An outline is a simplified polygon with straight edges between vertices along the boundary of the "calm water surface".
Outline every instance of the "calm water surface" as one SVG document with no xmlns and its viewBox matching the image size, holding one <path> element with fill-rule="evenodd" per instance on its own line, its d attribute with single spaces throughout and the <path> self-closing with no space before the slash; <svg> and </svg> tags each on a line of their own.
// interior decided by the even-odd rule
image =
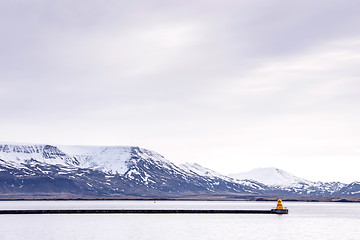
<svg viewBox="0 0 360 240">
<path fill-rule="evenodd" d="M 289 215 L 262 215 L 250 214 L 228 215 L 224 214 L 206 215 L 179 214 L 161 215 L 112 214 L 106 215 L 7 215 L 0 216 L 1 229 L 0 234 L 0 240 L 65 240 L 70 239 L 74 240 L 107 239 L 172 239 L 176 240 L 183 239 L 189 240 L 194 239 L 223 239 L 227 240 L 246 239 L 293 239 L 298 240 L 313 239 L 360 239 L 360 203 L 313 203 L 283 202 L 289 209 Z M 272 209 L 277 202 L 225 202 L 213 201 L 209 202 L 197 201 L 74 201 L 16 201 L 12 202 L 0 201 L 0 209 L 148 209 Z"/>
</svg>

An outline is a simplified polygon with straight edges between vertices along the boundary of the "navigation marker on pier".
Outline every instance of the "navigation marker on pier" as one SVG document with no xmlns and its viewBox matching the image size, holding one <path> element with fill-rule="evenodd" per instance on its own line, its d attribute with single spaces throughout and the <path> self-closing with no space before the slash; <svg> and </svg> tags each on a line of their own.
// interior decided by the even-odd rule
<svg viewBox="0 0 360 240">
<path fill-rule="evenodd" d="M 275 209 L 271 209 L 272 214 L 273 213 L 280 214 L 288 214 L 288 210 L 285 206 L 285 209 L 282 204 L 282 201 L 279 197 L 276 208 Z"/>
</svg>

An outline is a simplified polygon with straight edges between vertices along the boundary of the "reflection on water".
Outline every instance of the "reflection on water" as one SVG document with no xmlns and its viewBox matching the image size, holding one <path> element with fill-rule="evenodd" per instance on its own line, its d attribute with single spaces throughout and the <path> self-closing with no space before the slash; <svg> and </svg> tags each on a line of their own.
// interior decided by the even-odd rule
<svg viewBox="0 0 360 240">
<path fill-rule="evenodd" d="M 191 239 L 280 239 L 357 239 L 360 234 L 360 203 L 313 203 L 283 202 L 289 209 L 289 215 L 228 215 L 224 214 L 216 215 L 179 215 L 175 214 L 165 215 L 82 215 L 8 215 L 0 216 L 1 229 L 0 234 L 0 240 L 28 240 L 51 239 L 55 240 L 74 239 L 84 240 L 95 239 Z M 275 207 L 276 202 L 247 202 L 189 201 L 61 201 L 15 201 L 13 202 L 0 202 L 0 209 L 124 209 L 142 209 L 146 208 L 157 209 L 268 209 Z"/>
</svg>

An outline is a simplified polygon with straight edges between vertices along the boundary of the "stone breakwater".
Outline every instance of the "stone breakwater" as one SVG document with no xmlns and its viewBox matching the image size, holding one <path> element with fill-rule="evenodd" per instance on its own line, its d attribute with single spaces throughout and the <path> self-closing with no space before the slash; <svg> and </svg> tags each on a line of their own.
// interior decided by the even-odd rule
<svg viewBox="0 0 360 240">
<path fill-rule="evenodd" d="M 62 210 L 0 210 L 0 215 L 5 214 L 288 214 L 288 211 L 284 209 L 280 212 L 279 209 L 265 210 L 188 210 L 180 209 L 182 210 L 176 209 L 93 209 L 89 210 L 85 209 L 76 210 L 68 209 Z"/>
</svg>

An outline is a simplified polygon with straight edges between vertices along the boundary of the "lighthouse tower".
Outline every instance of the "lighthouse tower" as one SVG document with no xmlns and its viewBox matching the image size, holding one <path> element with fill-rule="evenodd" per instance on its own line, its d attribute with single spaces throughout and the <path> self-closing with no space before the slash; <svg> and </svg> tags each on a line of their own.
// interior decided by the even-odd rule
<svg viewBox="0 0 360 240">
<path fill-rule="evenodd" d="M 278 199 L 278 200 L 277 204 L 276 209 L 284 209 L 282 203 L 281 199 Z"/>
<path fill-rule="evenodd" d="M 280 199 L 278 199 L 276 208 L 275 209 L 271 209 L 271 212 L 278 214 L 288 214 L 288 209 L 283 207 L 282 202 L 282 200 Z"/>
</svg>

